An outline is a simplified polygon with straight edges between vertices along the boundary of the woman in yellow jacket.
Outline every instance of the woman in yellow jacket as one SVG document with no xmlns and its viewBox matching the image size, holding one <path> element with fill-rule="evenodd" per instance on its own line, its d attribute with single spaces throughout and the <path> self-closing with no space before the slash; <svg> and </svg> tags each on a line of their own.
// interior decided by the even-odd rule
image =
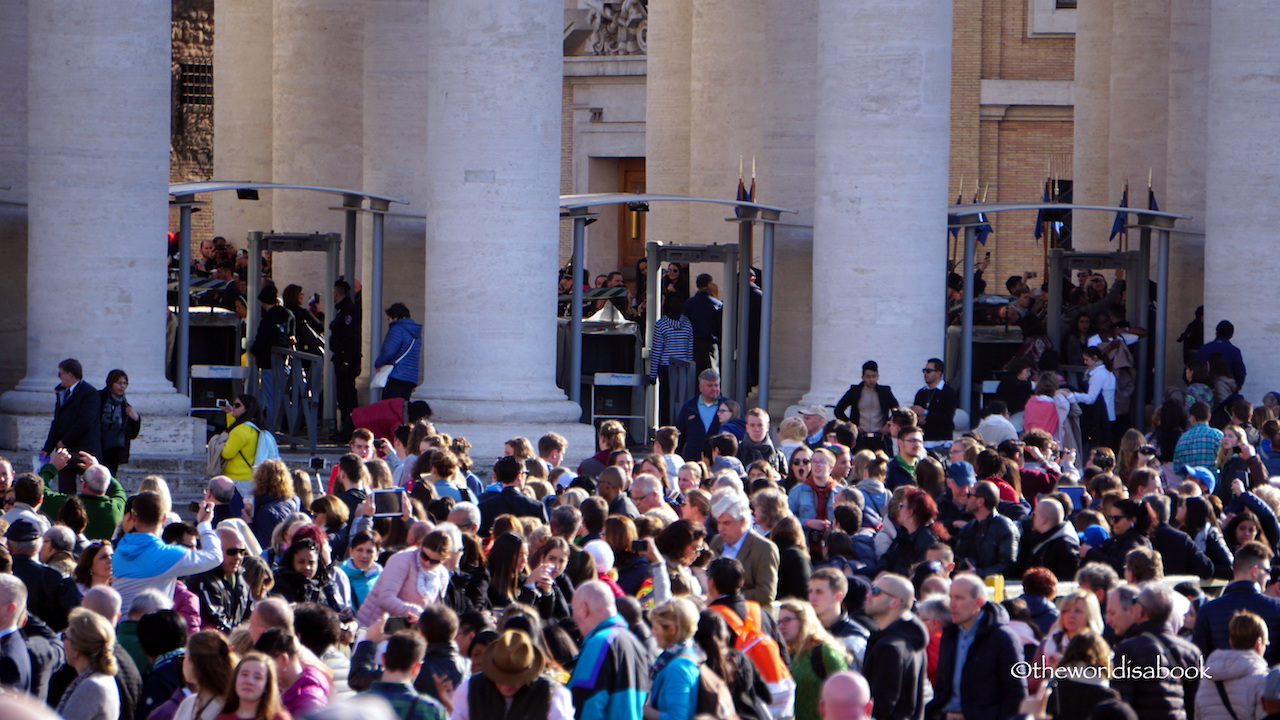
<svg viewBox="0 0 1280 720">
<path fill-rule="evenodd" d="M 237 397 L 230 406 L 228 421 L 229 435 L 221 454 L 225 462 L 225 475 L 238 483 L 251 484 L 253 479 L 253 462 L 257 448 L 259 429 L 256 423 L 260 422 L 260 404 L 253 395 L 244 394 Z M 248 493 L 242 490 L 247 498 Z"/>
</svg>

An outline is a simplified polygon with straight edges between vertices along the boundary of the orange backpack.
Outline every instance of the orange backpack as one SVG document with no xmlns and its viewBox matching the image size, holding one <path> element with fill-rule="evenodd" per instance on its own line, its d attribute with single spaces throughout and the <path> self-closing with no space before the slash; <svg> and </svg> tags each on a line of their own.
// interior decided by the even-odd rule
<svg viewBox="0 0 1280 720">
<path fill-rule="evenodd" d="M 735 647 L 749 658 L 766 683 L 773 697 L 769 707 L 774 718 L 787 718 L 794 715 L 795 683 L 787 665 L 783 663 L 779 647 L 776 641 L 762 630 L 761 614 L 762 610 L 759 604 L 752 601 L 746 601 L 748 612 L 745 619 L 738 616 L 731 608 L 721 605 L 711 605 L 710 609 L 719 613 L 736 636 Z"/>
</svg>

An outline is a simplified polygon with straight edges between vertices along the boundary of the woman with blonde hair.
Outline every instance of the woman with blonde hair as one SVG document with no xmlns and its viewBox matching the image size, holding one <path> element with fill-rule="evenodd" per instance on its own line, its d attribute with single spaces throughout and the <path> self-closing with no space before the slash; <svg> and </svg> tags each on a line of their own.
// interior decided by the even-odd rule
<svg viewBox="0 0 1280 720">
<path fill-rule="evenodd" d="M 687 598 L 676 597 L 655 608 L 649 613 L 654 638 L 661 652 L 650 669 L 652 685 L 643 713 L 645 720 L 690 720 L 697 714 L 700 655 L 695 651 L 692 639 L 700 617 L 697 606 Z"/>
<path fill-rule="evenodd" d="M 702 488 L 703 481 L 707 476 L 706 468 L 701 461 L 690 461 L 683 464 L 677 471 L 676 490 L 686 497 L 691 490 Z"/>
<path fill-rule="evenodd" d="M 778 629 L 786 642 L 791 656 L 790 670 L 795 684 L 795 718 L 818 718 L 818 702 L 824 678 L 849 668 L 850 659 L 842 643 L 836 639 L 823 627 L 810 603 L 796 600 L 784 600 L 779 607 L 777 621 Z"/>
<path fill-rule="evenodd" d="M 808 433 L 802 417 L 797 415 L 785 418 L 778 426 L 779 450 L 784 456 L 789 458 L 792 452 L 798 447 L 803 445 Z"/>
<path fill-rule="evenodd" d="M 120 713 L 120 699 L 115 677 L 118 669 L 114 655 L 115 633 L 110 623 L 98 614 L 83 608 L 74 608 L 70 614 L 67 628 L 62 635 L 67 665 L 74 667 L 78 674 L 65 691 L 57 708 L 58 714 L 65 720 L 116 720 Z"/>
<path fill-rule="evenodd" d="M 222 634 L 214 630 L 205 630 L 192 635 L 187 643 L 183 661 L 183 677 L 195 692 L 182 700 L 172 720 L 214 720 L 222 711 L 237 658 Z"/>
<path fill-rule="evenodd" d="M 273 532 L 279 523 L 292 514 L 302 510 L 293 492 L 292 478 L 286 465 L 280 459 L 270 459 L 262 462 L 254 469 L 253 482 L 252 503 L 246 503 L 245 517 L 260 545 L 270 546 Z"/>
<path fill-rule="evenodd" d="M 1046 634 L 1035 654 L 1035 665 L 1046 668 L 1054 668 L 1062 662 L 1063 654 L 1072 638 L 1083 632 L 1092 631 L 1100 636 L 1105 628 L 1099 603 L 1095 594 L 1091 591 L 1083 589 L 1076 589 L 1063 597 L 1059 603 L 1059 615 Z M 1028 682 L 1030 692 L 1034 692 L 1044 680 L 1033 677 Z M 1043 673 L 1037 677 L 1044 678 Z"/>
</svg>

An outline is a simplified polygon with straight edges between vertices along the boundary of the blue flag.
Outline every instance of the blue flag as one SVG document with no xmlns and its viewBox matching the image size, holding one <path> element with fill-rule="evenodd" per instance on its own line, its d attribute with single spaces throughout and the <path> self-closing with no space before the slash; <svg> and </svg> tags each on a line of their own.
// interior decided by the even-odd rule
<svg viewBox="0 0 1280 720">
<path fill-rule="evenodd" d="M 958 238 L 959 232 L 959 227 L 950 227 L 949 232 L 953 238 Z M 958 221 L 957 215 L 949 215 L 948 220 L 949 224 Z M 962 194 L 958 194 L 955 205 L 961 205 L 963 202 Z"/>
<path fill-rule="evenodd" d="M 1153 189 L 1149 187 L 1149 209 L 1153 211 L 1159 211 L 1159 207 L 1156 200 Z"/>
<path fill-rule="evenodd" d="M 740 177 L 735 197 L 735 201 L 744 201 L 749 202 L 753 201 L 749 197 L 745 186 L 744 179 Z M 742 217 L 742 208 L 738 207 L 735 207 L 735 217 Z M 753 181 L 753 189 L 754 187 L 754 179 Z"/>
<path fill-rule="evenodd" d="M 1109 240 L 1114 240 L 1116 235 L 1125 233 L 1127 224 L 1127 212 L 1117 212 L 1115 219 L 1113 223 Z M 1126 186 L 1123 192 L 1119 207 L 1128 208 L 1127 192 L 1128 194 L 1128 187 Z"/>
<path fill-rule="evenodd" d="M 1034 231 L 1034 237 L 1038 242 L 1044 234 L 1044 226 L 1045 220 L 1044 218 L 1045 210 L 1040 208 L 1037 213 Z M 1044 186 L 1042 198 L 1042 202 L 1046 203 L 1050 202 L 1049 187 L 1049 182 L 1047 179 Z"/>
<path fill-rule="evenodd" d="M 987 219 L 986 214 L 981 212 L 977 214 L 977 219 L 980 224 L 975 229 L 975 239 L 980 244 L 985 245 L 988 236 L 993 233 L 993 229 Z M 978 204 L 978 200 L 976 192 L 973 199 L 973 204 Z"/>
</svg>

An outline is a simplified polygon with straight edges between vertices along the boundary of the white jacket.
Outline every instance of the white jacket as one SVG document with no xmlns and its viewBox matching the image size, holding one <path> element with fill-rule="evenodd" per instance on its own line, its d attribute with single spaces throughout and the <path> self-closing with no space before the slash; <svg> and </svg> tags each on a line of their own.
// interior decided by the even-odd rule
<svg viewBox="0 0 1280 720">
<path fill-rule="evenodd" d="M 1213 679 L 1201 679 L 1195 698 L 1195 720 L 1232 720 L 1231 713 L 1226 709 L 1216 686 L 1216 682 L 1223 682 L 1229 700 L 1238 720 L 1257 720 L 1266 714 L 1261 711 L 1260 700 L 1268 671 L 1267 663 L 1261 656 L 1251 650 L 1237 650 L 1224 649 L 1212 651 L 1205 663 L 1208 675 Z"/>
</svg>

